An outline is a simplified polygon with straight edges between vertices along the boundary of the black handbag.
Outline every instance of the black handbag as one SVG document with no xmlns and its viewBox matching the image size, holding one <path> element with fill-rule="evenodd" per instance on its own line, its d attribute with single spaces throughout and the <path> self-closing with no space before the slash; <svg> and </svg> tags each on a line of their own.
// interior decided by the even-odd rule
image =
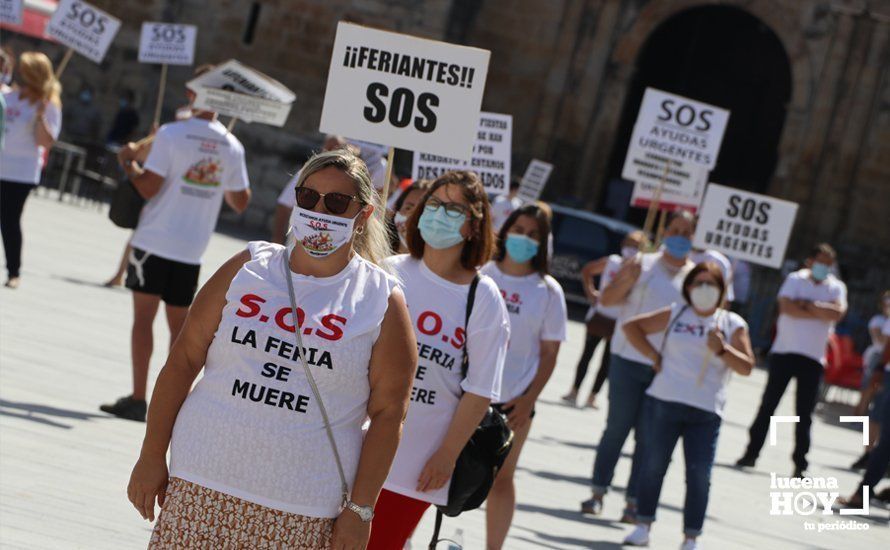
<svg viewBox="0 0 890 550">
<path fill-rule="evenodd" d="M 138 192 L 127 177 L 123 177 L 118 182 L 118 184 L 112 196 L 109 212 L 109 217 L 112 222 L 119 227 L 127 229 L 133 229 L 137 226 L 141 211 L 146 201 Z"/>
<path fill-rule="evenodd" d="M 490 406 L 487 412 L 457 459 L 449 491 L 447 505 L 437 505 L 436 524 L 429 548 L 433 550 L 439 541 L 439 534 L 443 516 L 455 517 L 465 511 L 476 509 L 485 501 L 497 475 L 508 455 L 513 443 L 513 431 L 507 426 L 507 417 Z M 465 329 L 468 325 L 479 280 L 478 273 L 471 283 L 466 306 Z M 469 368 L 469 362 L 465 343 L 462 355 L 462 374 L 465 379 Z"/>
</svg>

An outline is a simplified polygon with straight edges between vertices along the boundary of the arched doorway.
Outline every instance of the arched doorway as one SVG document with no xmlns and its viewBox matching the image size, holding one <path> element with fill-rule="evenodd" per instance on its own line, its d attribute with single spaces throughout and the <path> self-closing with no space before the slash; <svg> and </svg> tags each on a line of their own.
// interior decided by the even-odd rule
<svg viewBox="0 0 890 550">
<path fill-rule="evenodd" d="M 777 36 L 761 20 L 739 8 L 715 5 L 690 8 L 669 18 L 652 32 L 637 58 L 636 69 L 625 100 L 614 148 L 608 163 L 608 182 L 619 178 L 633 127 L 645 88 L 654 87 L 729 109 L 731 114 L 716 167 L 710 176 L 711 181 L 757 192 L 765 192 L 778 162 L 778 149 L 787 106 L 791 98 L 791 68 L 785 49 Z M 640 222 L 644 213 L 632 208 L 628 216 L 631 221 Z"/>
</svg>

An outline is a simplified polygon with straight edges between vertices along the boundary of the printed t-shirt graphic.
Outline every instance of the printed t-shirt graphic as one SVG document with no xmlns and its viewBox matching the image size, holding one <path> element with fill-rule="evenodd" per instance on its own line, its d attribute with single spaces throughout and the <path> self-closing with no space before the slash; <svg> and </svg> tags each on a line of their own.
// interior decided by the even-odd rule
<svg viewBox="0 0 890 550">
<path fill-rule="evenodd" d="M 507 402 L 523 394 L 533 381 L 540 364 L 540 341 L 566 341 L 567 312 L 563 290 L 556 280 L 548 275 L 542 277 L 537 273 L 519 277 L 507 275 L 500 270 L 493 261 L 481 268 L 482 273 L 491 277 L 499 288 L 509 314 L 510 326 L 510 340 L 505 362 L 501 392 L 499 403 Z"/>
<path fill-rule="evenodd" d="M 32 104 L 20 96 L 20 91 L 11 89 L 2 93 L 6 103 L 4 137 L 3 147 L 0 151 L 0 179 L 36 185 L 40 180 L 40 175 L 44 162 L 45 148 L 37 145 L 34 131 L 37 114 L 37 103 Z M 61 128 L 61 111 L 55 104 L 49 103 L 45 109 L 44 118 L 54 139 L 58 138 Z"/>
<path fill-rule="evenodd" d="M 165 178 L 160 191 L 146 203 L 131 243 L 134 247 L 163 258 L 193 265 L 199 265 L 217 220 L 225 191 L 242 191 L 249 186 L 242 144 L 219 122 L 195 118 L 163 125 L 156 135 L 145 169 Z"/>
<path fill-rule="evenodd" d="M 362 426 L 366 419 L 369 393 L 368 366 L 392 292 L 398 292 L 395 279 L 357 255 L 336 275 L 322 278 L 292 274 L 304 349 L 298 349 L 293 331 L 295 325 L 284 272 L 285 247 L 264 242 L 248 243 L 251 259 L 237 272 L 227 292 L 220 323 L 209 348 L 203 375 L 185 401 L 175 423 L 171 445 L 170 475 L 277 510 L 314 517 L 336 517 L 340 510 L 340 480 L 321 414 L 300 359 L 301 354 L 306 358 L 327 410 L 348 483 L 354 480 L 363 440 Z"/>
<path fill-rule="evenodd" d="M 469 286 L 452 283 L 433 273 L 423 262 L 405 254 L 387 259 L 403 286 L 406 300 L 417 338 L 419 360 L 401 442 L 384 487 L 388 490 L 434 504 L 446 504 L 450 482 L 438 490 L 424 493 L 416 491 L 419 476 L 427 461 L 441 445 L 463 392 L 468 392 L 499 402 L 501 390 L 501 381 L 509 336 L 509 319 L 500 293 L 491 277 L 482 276 L 477 287 L 475 301 L 467 330 L 464 329 L 466 305 Z M 465 380 L 461 373 L 461 352 L 468 339 L 469 374 Z"/>
</svg>

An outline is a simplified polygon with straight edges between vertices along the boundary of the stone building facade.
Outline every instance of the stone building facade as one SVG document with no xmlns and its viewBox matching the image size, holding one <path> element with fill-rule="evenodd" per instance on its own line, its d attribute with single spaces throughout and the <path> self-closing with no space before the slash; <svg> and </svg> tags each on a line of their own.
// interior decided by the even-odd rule
<svg viewBox="0 0 890 550">
<path fill-rule="evenodd" d="M 236 58 L 282 81 L 297 93 L 297 101 L 285 129 L 242 124 L 235 131 L 247 147 L 256 200 L 242 221 L 251 226 L 265 225 L 277 193 L 304 154 L 321 141 L 317 131 L 336 22 L 343 20 L 485 48 L 493 51 L 483 109 L 514 115 L 513 165 L 520 174 L 531 157 L 549 160 L 557 166 L 545 197 L 606 212 L 644 86 L 653 85 L 732 109 L 733 113 L 713 181 L 754 190 L 801 203 L 789 253 L 795 258 L 817 241 L 831 241 L 840 251 L 851 290 L 867 300 L 875 290 L 890 284 L 890 80 L 890 0 L 308 0 L 92 0 L 126 22 L 102 66 L 76 56 L 62 80 L 70 91 L 86 81 L 96 85 L 110 121 L 120 87 L 136 89 L 146 121 L 151 117 L 160 69 L 136 63 L 140 23 L 145 20 L 169 20 L 199 25 L 197 59 L 199 63 Z M 191 69 L 171 67 L 164 111 L 168 117 L 183 100 L 181 91 Z M 42 44 L 43 49 L 61 58 L 61 48 Z"/>
</svg>

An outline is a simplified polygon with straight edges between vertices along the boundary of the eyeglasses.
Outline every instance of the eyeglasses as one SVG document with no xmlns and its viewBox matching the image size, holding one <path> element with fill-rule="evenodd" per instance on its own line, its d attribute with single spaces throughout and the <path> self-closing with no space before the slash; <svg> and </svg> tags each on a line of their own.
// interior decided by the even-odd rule
<svg viewBox="0 0 890 550">
<path fill-rule="evenodd" d="M 466 206 L 453 202 L 444 202 L 434 197 L 430 197 L 425 204 L 425 209 L 433 211 L 441 207 L 445 208 L 446 215 L 452 218 L 458 218 L 462 216 L 468 216 L 469 210 Z"/>
<path fill-rule="evenodd" d="M 356 196 L 352 196 L 337 192 L 325 193 L 320 193 L 313 189 L 305 187 L 300 187 L 296 189 L 296 201 L 298 206 L 307 210 L 312 210 L 317 204 L 320 199 L 323 199 L 325 207 L 329 212 L 336 215 L 343 215 L 353 201 L 357 202 L 361 204 L 363 202 Z"/>
</svg>

